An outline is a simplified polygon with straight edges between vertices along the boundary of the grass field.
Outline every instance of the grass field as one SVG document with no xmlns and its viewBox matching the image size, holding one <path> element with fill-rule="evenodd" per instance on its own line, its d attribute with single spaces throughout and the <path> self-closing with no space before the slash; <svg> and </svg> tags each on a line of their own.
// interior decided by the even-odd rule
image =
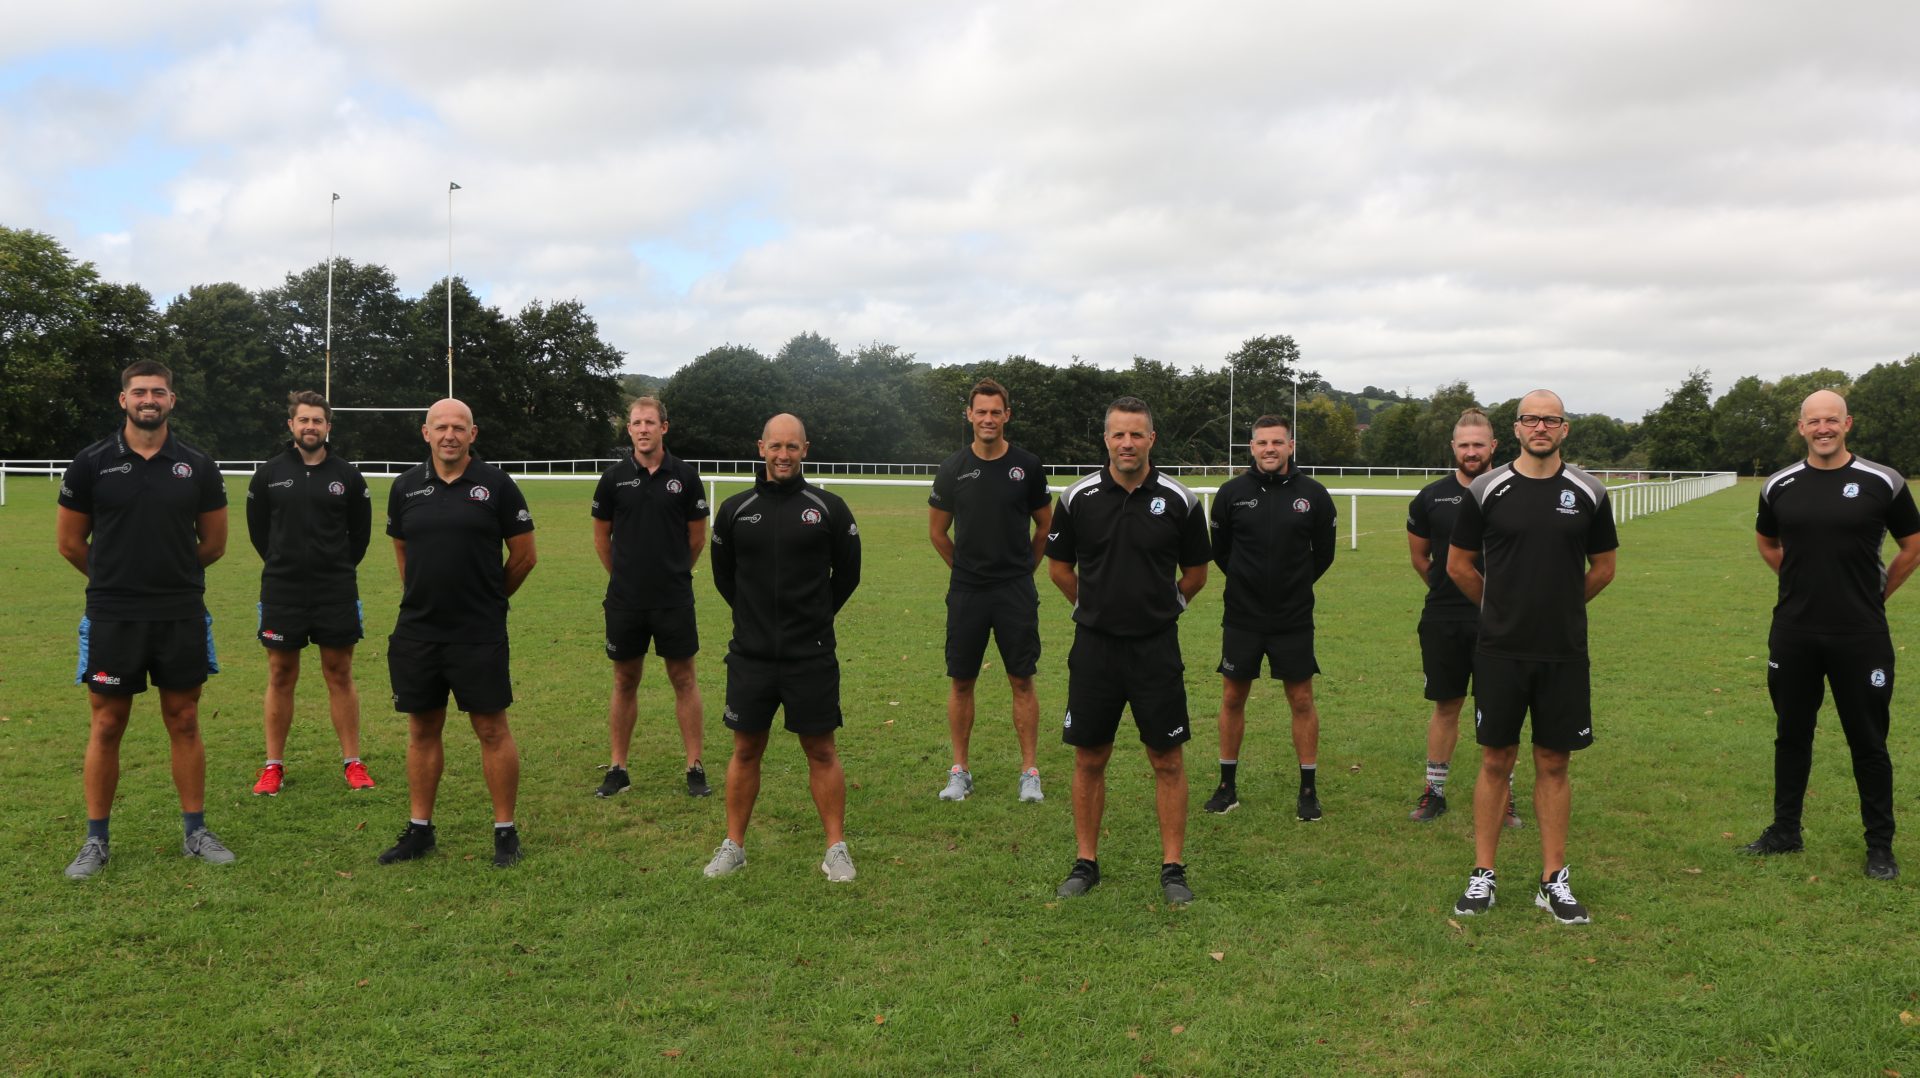
<svg viewBox="0 0 1920 1078">
<path fill-rule="evenodd" d="M 944 572 L 925 540 L 924 495 L 907 489 L 844 489 L 866 540 L 865 582 L 841 616 L 849 834 L 859 881 L 830 887 L 817 869 L 822 844 L 797 746 L 776 734 L 742 874 L 710 882 L 699 871 L 723 833 L 721 800 L 685 797 L 665 678 L 648 669 L 630 793 L 596 801 L 607 683 L 585 482 L 527 483 L 542 558 L 512 614 L 526 862 L 506 873 L 488 867 L 488 811 L 473 739 L 451 723 L 438 857 L 386 868 L 373 860 L 405 820 L 404 720 L 387 711 L 384 642 L 398 592 L 384 539 L 361 570 L 370 634 L 360 653 L 365 755 L 380 788 L 348 796 L 312 662 L 302 684 L 284 794 L 253 799 L 264 663 L 251 637 L 258 562 L 239 531 L 208 589 L 224 668 L 203 699 L 212 823 L 240 857 L 225 870 L 185 861 L 154 699 L 141 698 L 125 746 L 112 865 L 85 885 L 59 876 L 83 834 L 79 776 L 87 709 L 70 677 L 83 582 L 53 552 L 53 483 L 14 477 L 0 515 L 0 578 L 9 610 L 0 642 L 0 864 L 0 1069 L 100 1073 L 512 1072 L 770 1074 L 1920 1074 L 1920 953 L 1915 879 L 1867 882 L 1845 743 L 1829 720 L 1818 739 L 1804 855 L 1761 862 L 1734 854 L 1769 818 L 1772 721 L 1764 689 L 1764 644 L 1773 583 L 1752 547 L 1753 484 L 1622 526 L 1618 581 L 1592 607 L 1597 744 L 1575 760 L 1571 862 L 1592 926 L 1559 927 L 1528 901 L 1539 854 L 1532 829 L 1505 838 L 1502 903 L 1484 919 L 1450 918 L 1472 859 L 1468 811 L 1422 827 L 1404 819 L 1420 786 L 1425 716 L 1414 631 L 1422 590 L 1406 562 L 1401 503 L 1362 501 L 1360 550 L 1342 552 L 1319 591 L 1322 823 L 1293 822 L 1294 766 L 1277 685 L 1255 689 L 1241 771 L 1242 809 L 1222 818 L 1197 811 L 1214 783 L 1218 579 L 1184 618 L 1192 709 L 1191 908 L 1160 904 L 1150 773 L 1126 735 L 1112 768 L 1100 888 L 1070 903 L 1052 896 L 1072 857 L 1067 753 L 1051 731 L 1063 704 L 1068 610 L 1043 582 L 1043 805 L 1015 804 L 1016 753 L 996 669 L 983 675 L 972 801 L 936 802 L 947 755 L 941 654 Z M 728 620 L 702 569 L 698 577 L 709 772 L 719 781 L 730 740 L 718 721 Z M 1912 821 L 1920 753 L 1904 706 L 1895 723 L 1898 812 Z M 1915 640 L 1920 593 L 1895 599 L 1895 644 Z"/>
</svg>

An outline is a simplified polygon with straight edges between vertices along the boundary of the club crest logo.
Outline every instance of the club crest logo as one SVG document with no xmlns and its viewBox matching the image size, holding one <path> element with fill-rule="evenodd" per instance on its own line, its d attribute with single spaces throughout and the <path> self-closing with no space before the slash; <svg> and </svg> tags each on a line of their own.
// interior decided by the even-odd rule
<svg viewBox="0 0 1920 1078">
<path fill-rule="evenodd" d="M 1025 474 L 1024 469 L 1018 466 L 1010 467 L 1007 474 L 1010 479 L 1017 482 L 1024 480 Z"/>
<path fill-rule="evenodd" d="M 1167 504 L 1165 498 L 1161 497 L 1154 497 L 1149 504 L 1149 510 L 1152 515 L 1160 515 L 1164 514 Z"/>
<path fill-rule="evenodd" d="M 664 486 L 668 493 L 680 493 L 684 487 L 678 479 L 669 479 Z"/>
<path fill-rule="evenodd" d="M 526 522 L 531 523 L 531 515 L 529 509 L 520 509 L 516 515 L 516 519 L 522 522 Z"/>
<path fill-rule="evenodd" d="M 193 474 L 192 466 L 184 462 L 174 464 L 171 470 L 173 475 L 178 478 L 191 478 Z M 1857 484 L 1853 487 L 1857 492 Z"/>
<path fill-rule="evenodd" d="M 490 490 L 483 486 L 477 485 L 469 488 L 468 493 L 469 500 L 476 502 L 486 502 L 490 500 L 491 496 Z"/>
<path fill-rule="evenodd" d="M 1860 485 L 1856 482 L 1849 482 L 1843 487 L 1842 492 L 1843 497 L 1851 499 L 1857 498 L 1860 492 Z"/>
<path fill-rule="evenodd" d="M 1559 502 L 1561 507 L 1570 509 L 1574 507 L 1576 503 L 1576 497 L 1573 491 L 1569 490 L 1562 490 L 1559 495 Z"/>
<path fill-rule="evenodd" d="M 343 483 L 336 481 L 330 483 L 327 489 L 329 493 L 335 496 L 340 496 L 344 494 L 346 489 Z"/>
<path fill-rule="evenodd" d="M 802 523 L 811 525 L 819 523 L 823 516 L 817 508 L 807 508 L 802 512 L 801 517 Z"/>
<path fill-rule="evenodd" d="M 1884 688 L 1888 682 L 1888 678 L 1884 669 L 1876 668 L 1870 672 L 1868 679 L 1871 686 L 1875 688 Z"/>
<path fill-rule="evenodd" d="M 1311 507 L 1310 502 L 1304 498 L 1298 498 L 1293 501 L 1292 506 L 1293 510 L 1297 513 L 1306 513 L 1310 511 Z"/>
</svg>

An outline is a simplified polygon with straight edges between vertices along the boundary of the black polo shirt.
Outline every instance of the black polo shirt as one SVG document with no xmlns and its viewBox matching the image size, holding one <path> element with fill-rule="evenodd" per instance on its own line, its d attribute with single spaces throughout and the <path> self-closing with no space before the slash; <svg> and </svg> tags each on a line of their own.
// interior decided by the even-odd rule
<svg viewBox="0 0 1920 1078">
<path fill-rule="evenodd" d="M 1421 622 L 1472 622 L 1478 619 L 1479 609 L 1461 592 L 1448 573 L 1447 566 L 1454 525 L 1467 497 L 1467 487 L 1460 485 L 1456 471 L 1424 487 L 1409 503 L 1407 529 L 1410 534 L 1428 540 L 1432 561 L 1427 575 L 1428 589 L 1421 617 Z"/>
<path fill-rule="evenodd" d="M 1051 501 L 1043 468 L 1037 455 L 1010 444 L 1005 453 L 991 461 L 977 457 L 970 444 L 949 457 L 936 471 L 928 506 L 954 515 L 954 549 L 950 585 L 963 588 L 990 588 L 1008 581 L 1031 577 L 1034 569 L 1031 524 L 1032 514 Z"/>
<path fill-rule="evenodd" d="M 355 602 L 358 598 L 356 568 L 365 555 L 371 536 L 370 490 L 357 468 L 329 450 L 318 464 L 308 465 L 296 446 L 289 444 L 285 451 L 259 465 L 247 490 L 246 516 L 249 540 L 264 562 L 259 597 L 263 603 L 303 607 Z"/>
<path fill-rule="evenodd" d="M 650 472 L 630 455 L 603 473 L 594 492 L 590 515 L 612 523 L 611 573 L 603 605 L 610 609 L 657 609 L 693 606 L 692 555 L 688 540 L 688 523 L 710 515 L 703 484 L 696 468 L 665 452 L 659 467 Z"/>
<path fill-rule="evenodd" d="M 1783 555 L 1773 616 L 1775 627 L 1826 634 L 1887 634 L 1884 598 L 1885 572 L 1881 548 L 1888 533 L 1898 539 L 1920 530 L 1920 515 L 1904 478 L 1896 470 L 1855 456 L 1839 469 L 1817 469 L 1801 461 L 1772 475 L 1762 487 L 1755 531 L 1781 542 Z"/>
<path fill-rule="evenodd" d="M 1617 549 L 1618 541 L 1609 498 L 1602 482 L 1575 466 L 1563 464 L 1555 475 L 1541 480 L 1524 476 L 1508 463 L 1475 479 L 1453 527 L 1450 546 L 1481 552 L 1485 580 L 1479 625 L 1478 652 L 1495 657 L 1549 662 L 1583 659 L 1588 655 L 1585 577 L 1592 556 Z"/>
<path fill-rule="evenodd" d="M 491 643 L 506 640 L 509 602 L 504 587 L 503 541 L 534 529 L 525 498 L 506 472 L 472 457 L 464 473 L 450 483 L 439 478 L 431 463 L 417 465 L 394 480 L 388 500 L 387 534 L 406 543 L 406 569 L 401 606 L 393 636 L 431 642 Z"/>
<path fill-rule="evenodd" d="M 176 439 L 171 432 L 155 456 L 146 459 L 127 446 L 123 428 L 79 453 L 63 476 L 58 505 L 91 518 L 85 615 L 100 620 L 180 620 L 204 616 L 205 573 L 198 559 L 198 516 L 227 506 L 226 488 L 215 462 L 204 453 Z"/>
<path fill-rule="evenodd" d="M 1269 635 L 1312 630 L 1315 600 L 1313 585 L 1333 563 L 1336 545 L 1337 512 L 1331 497 L 1321 483 L 1303 474 L 1291 462 L 1283 472 L 1265 476 L 1255 468 L 1230 479 L 1219 488 L 1212 505 L 1212 553 L 1226 578 L 1223 611 L 1224 626 Z"/>
<path fill-rule="evenodd" d="M 1062 493 L 1055 509 L 1045 555 L 1051 559 L 1076 565 L 1080 583 L 1073 618 L 1079 625 L 1114 636 L 1151 636 L 1173 625 L 1187 604 L 1176 585 L 1182 568 L 1206 564 L 1212 556 L 1207 521 L 1195 494 L 1150 466 L 1144 481 L 1131 493 L 1114 481 L 1108 468 L 1079 480 Z"/>
</svg>

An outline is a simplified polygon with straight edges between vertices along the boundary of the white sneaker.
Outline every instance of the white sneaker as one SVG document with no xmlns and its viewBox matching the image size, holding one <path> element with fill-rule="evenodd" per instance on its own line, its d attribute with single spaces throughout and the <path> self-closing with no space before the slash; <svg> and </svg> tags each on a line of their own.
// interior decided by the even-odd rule
<svg viewBox="0 0 1920 1078">
<path fill-rule="evenodd" d="M 939 794 L 939 799 L 945 801 L 963 801 L 970 795 L 973 783 L 970 773 L 955 764 L 949 771 L 947 784 Z"/>
<path fill-rule="evenodd" d="M 853 881 L 856 877 L 856 871 L 846 844 L 843 840 L 827 848 L 821 867 L 829 882 L 840 883 Z"/>
<path fill-rule="evenodd" d="M 1044 794 L 1042 790 L 1041 780 L 1036 767 L 1022 772 L 1019 779 L 1019 802 L 1044 802 Z"/>
<path fill-rule="evenodd" d="M 704 875 L 709 878 L 716 878 L 732 874 L 745 866 L 746 859 L 743 847 L 728 838 L 723 841 L 704 870 Z"/>
</svg>

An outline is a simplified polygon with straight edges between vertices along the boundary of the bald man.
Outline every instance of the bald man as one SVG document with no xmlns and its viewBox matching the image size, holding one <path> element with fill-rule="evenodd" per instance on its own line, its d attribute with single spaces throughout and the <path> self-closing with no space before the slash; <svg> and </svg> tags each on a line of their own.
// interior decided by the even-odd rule
<svg viewBox="0 0 1920 1078">
<path fill-rule="evenodd" d="M 508 601 L 536 564 L 533 524 L 525 499 L 509 475 L 472 455 L 478 431 L 469 406 L 452 398 L 434 403 L 421 430 L 431 458 L 395 479 L 388 498 L 387 533 L 392 539 L 404 590 L 398 620 L 389 640 L 388 657 L 395 710 L 409 714 L 407 770 L 412 815 L 393 846 L 378 856 L 382 864 L 422 858 L 437 846 L 432 814 L 444 760 L 443 732 L 449 692 L 458 708 L 466 713 L 480 743 L 483 774 L 494 806 L 494 866 L 506 868 L 521 860 L 520 840 L 514 821 L 520 761 L 506 715 L 512 699 L 507 628 Z"/>
<path fill-rule="evenodd" d="M 724 790 L 727 835 L 704 870 L 706 877 L 728 876 L 745 865 L 744 835 L 759 791 L 761 763 L 775 711 L 784 711 L 784 727 L 797 736 L 808 763 L 810 792 L 823 826 L 827 849 L 820 867 L 830 883 L 851 882 L 857 875 L 844 838 L 845 780 L 835 745 L 835 730 L 842 725 L 834 619 L 860 582 L 861 549 L 857 526 L 844 500 L 807 482 L 801 470 L 808 446 L 804 424 L 795 416 L 783 413 L 767 420 L 758 447 L 764 466 L 752 489 L 728 498 L 713 517 L 711 570 L 716 588 L 732 610 L 733 634 L 726 657 L 727 677 L 724 722 L 735 737 Z"/>
<path fill-rule="evenodd" d="M 1904 477 L 1891 468 L 1853 456 L 1845 446 L 1852 423 L 1844 398 L 1822 389 L 1803 401 L 1797 428 L 1808 447 L 1808 458 L 1769 477 L 1761 491 L 1756 524 L 1758 552 L 1779 579 L 1769 641 L 1768 688 L 1776 714 L 1773 822 L 1744 851 L 1760 857 L 1802 850 L 1801 815 L 1808 780 L 1817 715 L 1828 683 L 1851 753 L 1866 846 L 1865 875 L 1876 880 L 1895 880 L 1892 767 L 1887 747 L 1895 661 L 1884 605 L 1920 562 L 1920 517 Z M 1891 534 L 1899 548 L 1891 564 L 1882 563 L 1883 540 Z"/>
</svg>

